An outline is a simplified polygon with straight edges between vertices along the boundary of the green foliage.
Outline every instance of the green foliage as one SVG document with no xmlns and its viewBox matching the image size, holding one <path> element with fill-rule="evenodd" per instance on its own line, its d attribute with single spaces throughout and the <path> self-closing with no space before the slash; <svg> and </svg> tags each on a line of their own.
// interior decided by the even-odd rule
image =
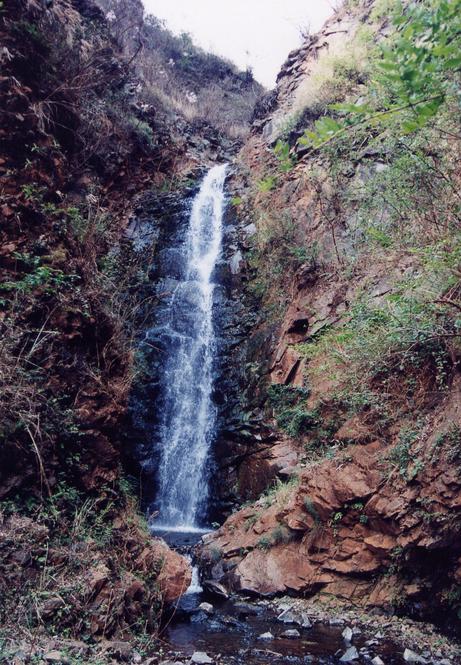
<svg viewBox="0 0 461 665">
<path fill-rule="evenodd" d="M 277 185 L 277 179 L 274 175 L 270 175 L 258 181 L 258 188 L 260 192 L 265 193 L 272 191 Z"/>
<path fill-rule="evenodd" d="M 419 440 L 420 434 L 420 430 L 408 426 L 401 429 L 397 443 L 391 450 L 389 454 L 389 461 L 398 468 L 400 475 L 409 481 L 414 479 L 419 471 L 419 465 L 415 465 L 409 470 L 410 463 L 414 461 L 414 456 L 415 452 L 413 448 L 415 443 Z"/>
<path fill-rule="evenodd" d="M 128 124 L 134 131 L 141 143 L 142 143 L 149 147 L 152 147 L 154 143 L 154 133 L 150 125 L 144 121 L 140 120 L 134 116 L 130 116 L 127 120 Z"/>
<path fill-rule="evenodd" d="M 263 506 L 267 508 L 276 503 L 280 506 L 283 507 L 291 496 L 294 489 L 298 487 L 299 483 L 299 477 L 293 475 L 286 483 L 277 478 L 273 485 L 267 488 L 262 495 L 261 500 Z"/>
<path fill-rule="evenodd" d="M 431 455 L 433 461 L 442 454 L 444 458 L 451 464 L 457 467 L 461 467 L 461 429 L 457 424 L 453 424 L 445 431 L 437 436 L 432 446 Z"/>
<path fill-rule="evenodd" d="M 313 503 L 311 498 L 307 496 L 303 498 L 303 503 L 306 510 L 313 518 L 315 523 L 317 524 L 321 522 L 321 520 L 320 516 Z"/>
<path fill-rule="evenodd" d="M 290 436 L 295 437 L 307 432 L 318 422 L 318 413 L 314 411 L 307 411 L 302 403 L 307 399 L 309 392 L 306 388 L 295 387 L 278 384 L 272 384 L 268 390 L 268 398 L 271 405 L 274 410 L 277 425 L 287 432 Z"/>
<path fill-rule="evenodd" d="M 363 297 L 352 306 L 348 318 L 341 327 L 328 330 L 318 339 L 303 345 L 303 351 L 309 358 L 329 351 L 328 362 L 333 365 L 337 363 L 343 366 L 342 376 L 352 384 L 364 387 L 365 383 L 378 379 L 382 381 L 392 374 L 399 374 L 408 382 L 415 371 L 426 369 L 433 373 L 437 386 L 443 389 L 449 373 L 450 361 L 447 341 L 451 334 L 457 335 L 458 325 L 442 306 L 427 297 L 427 292 L 420 290 L 411 282 L 403 282 L 400 287 L 380 301 Z M 373 393 L 359 392 L 365 397 L 364 406 L 373 399 Z"/>
<path fill-rule="evenodd" d="M 258 548 L 264 550 L 262 551 L 266 551 L 270 549 L 272 545 L 272 542 L 270 536 L 262 536 L 259 540 L 257 544 Z"/>
<path fill-rule="evenodd" d="M 55 269 L 49 266 L 42 266 L 38 265 L 34 271 L 26 275 L 23 279 L 13 282 L 10 281 L 0 284 L 0 290 L 8 292 L 29 293 L 35 289 L 45 287 L 46 292 L 52 293 L 57 289 L 59 289 L 66 285 L 72 284 L 78 277 L 75 275 L 67 275 L 61 270 Z"/>
<path fill-rule="evenodd" d="M 292 169 L 296 162 L 296 156 L 291 154 L 290 153 L 291 149 L 289 144 L 287 141 L 283 141 L 279 139 L 276 144 L 274 148 L 274 153 L 278 160 L 281 172 L 286 173 Z"/>
<path fill-rule="evenodd" d="M 317 121 L 313 129 L 308 129 L 299 141 L 300 145 L 315 149 L 319 148 L 360 125 L 372 127 L 385 124 L 397 113 L 400 123 L 400 130 L 403 134 L 412 132 L 424 126 L 438 114 L 447 98 L 458 95 L 457 75 L 461 67 L 461 0 L 425 0 L 421 2 L 413 2 L 409 4 L 397 3 L 394 15 L 394 31 L 387 43 L 383 44 L 371 78 L 369 99 L 365 102 L 336 104 L 331 107 L 342 119 L 325 116 Z"/>
</svg>

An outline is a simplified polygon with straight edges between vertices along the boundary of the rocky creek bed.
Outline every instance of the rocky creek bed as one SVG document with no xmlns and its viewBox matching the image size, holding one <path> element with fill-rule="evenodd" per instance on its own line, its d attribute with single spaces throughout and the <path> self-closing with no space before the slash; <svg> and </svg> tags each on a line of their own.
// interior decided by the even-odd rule
<svg viewBox="0 0 461 665">
<path fill-rule="evenodd" d="M 358 608 L 327 598 L 308 599 L 285 597 L 262 599 L 235 594 L 229 595 L 221 585 L 211 582 L 199 582 L 199 571 L 195 567 L 192 583 L 188 591 L 165 616 L 160 633 L 161 645 L 158 657 L 150 661 L 150 665 L 210 665 L 214 663 L 224 665 L 238 664 L 255 665 L 284 663 L 322 665 L 346 663 L 370 663 L 374 665 L 402 665 L 407 662 L 431 665 L 453 665 L 461 663 L 461 647 L 440 633 L 434 626 L 395 616 L 367 614 Z M 174 549 L 189 557 L 200 537 L 199 533 L 164 532 L 160 533 Z"/>
<path fill-rule="evenodd" d="M 371 663 L 375 665 L 398 665 L 406 663 L 421 663 L 447 665 L 461 662 L 461 653 L 456 645 L 434 633 L 430 627 L 394 617 L 367 617 L 351 611 L 320 607 L 303 600 L 287 598 L 271 601 L 265 600 L 255 601 L 247 598 L 213 599 L 205 593 L 191 593 L 182 598 L 174 613 L 167 620 L 162 632 L 162 638 L 172 649 L 165 649 L 166 662 L 207 664 L 216 663 L 244 663 L 249 665 L 267 663 L 319 664 L 348 663 Z"/>
</svg>

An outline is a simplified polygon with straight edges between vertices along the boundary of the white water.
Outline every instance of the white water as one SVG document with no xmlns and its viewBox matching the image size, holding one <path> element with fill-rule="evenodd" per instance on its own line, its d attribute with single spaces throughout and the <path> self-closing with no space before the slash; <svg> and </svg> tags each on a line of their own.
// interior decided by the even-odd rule
<svg viewBox="0 0 461 665">
<path fill-rule="evenodd" d="M 186 267 L 183 278 L 176 287 L 170 304 L 171 312 L 169 323 L 170 333 L 174 342 L 166 355 L 163 375 L 163 411 L 160 424 L 160 443 L 161 453 L 157 502 L 159 513 L 156 527 L 188 531 L 198 526 L 206 505 L 208 490 L 206 467 L 210 449 L 215 434 L 216 412 L 212 399 L 214 376 L 215 341 L 212 316 L 214 287 L 212 275 L 221 251 L 224 204 L 224 187 L 226 165 L 212 167 L 207 174 L 193 203 L 186 240 Z"/>
</svg>

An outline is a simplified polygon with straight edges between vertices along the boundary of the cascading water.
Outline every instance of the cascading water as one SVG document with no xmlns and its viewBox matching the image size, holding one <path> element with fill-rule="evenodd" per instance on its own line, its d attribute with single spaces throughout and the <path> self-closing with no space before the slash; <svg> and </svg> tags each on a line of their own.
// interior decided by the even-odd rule
<svg viewBox="0 0 461 665">
<path fill-rule="evenodd" d="M 223 226 L 225 165 L 212 167 L 207 174 L 193 203 L 185 245 L 185 265 L 182 277 L 173 289 L 165 325 L 171 343 L 166 350 L 162 373 L 160 436 L 160 461 L 158 475 L 157 507 L 159 514 L 155 527 L 183 530 L 198 528 L 207 501 L 208 487 L 206 470 L 208 457 L 216 426 L 216 409 L 212 401 L 214 377 L 215 343 L 213 320 L 213 272 L 221 251 Z"/>
</svg>

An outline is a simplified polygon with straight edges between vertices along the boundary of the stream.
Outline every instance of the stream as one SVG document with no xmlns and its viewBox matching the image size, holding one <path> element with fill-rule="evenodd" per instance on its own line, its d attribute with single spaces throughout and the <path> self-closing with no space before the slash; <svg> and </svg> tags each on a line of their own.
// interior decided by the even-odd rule
<svg viewBox="0 0 461 665">
<path fill-rule="evenodd" d="M 193 562 L 193 548 L 210 528 L 207 524 L 210 478 L 210 453 L 216 434 L 216 405 L 212 402 L 216 373 L 217 351 L 214 315 L 214 272 L 222 250 L 226 165 L 212 167 L 203 179 L 191 209 L 187 229 L 179 244 L 166 251 L 174 254 L 158 287 L 164 300 L 155 325 L 148 333 L 148 339 L 163 350 L 159 397 L 155 406 L 160 416 L 157 441 L 152 440 L 152 467 L 158 450 L 157 490 L 153 508 L 156 514 L 151 530 Z M 262 664 L 272 663 L 321 664 L 356 662 L 368 663 L 380 656 L 385 665 L 399 665 L 404 662 L 395 646 L 358 630 L 346 640 L 342 633 L 347 626 L 337 621 L 335 625 L 312 622 L 308 619 L 293 621 L 288 613 L 280 617 L 283 608 L 268 600 L 212 596 L 200 586 L 199 570 L 195 568 L 191 585 L 172 612 L 166 613 L 161 635 L 176 657 L 189 657 L 199 651 L 205 654 L 203 662 Z M 373 665 L 382 665 L 377 659 Z"/>
<path fill-rule="evenodd" d="M 190 657 L 197 652 L 203 652 L 213 660 L 223 664 L 232 663 L 254 665 L 290 663 L 294 665 L 329 665 L 345 663 L 370 663 L 379 656 L 386 665 L 404 665 L 402 649 L 380 635 L 378 630 L 373 634 L 354 627 L 354 634 L 350 641 L 345 640 L 342 633 L 348 626 L 347 622 L 335 619 L 325 623 L 316 622 L 314 618 L 296 611 L 291 611 L 289 605 L 277 600 L 258 600 L 233 594 L 227 600 L 202 588 L 197 567 L 193 566 L 192 582 L 187 592 L 165 617 L 161 637 L 168 644 L 176 658 Z M 198 531 L 181 532 L 177 530 L 161 533 L 162 537 L 173 547 L 193 561 L 193 545 L 199 542 L 201 535 Z M 356 647 L 358 657 L 350 660 L 341 660 L 346 654 L 353 655 L 349 649 Z"/>
</svg>

